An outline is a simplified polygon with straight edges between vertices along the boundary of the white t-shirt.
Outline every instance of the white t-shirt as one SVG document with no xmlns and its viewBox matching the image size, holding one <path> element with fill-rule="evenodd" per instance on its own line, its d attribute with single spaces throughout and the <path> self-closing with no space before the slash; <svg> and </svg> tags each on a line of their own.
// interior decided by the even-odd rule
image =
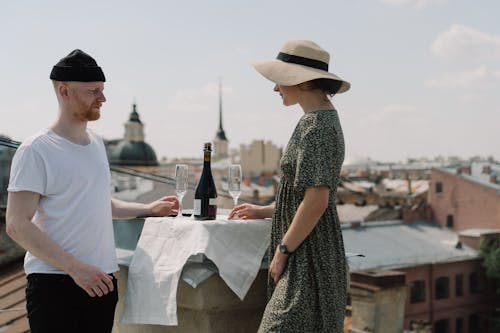
<svg viewBox="0 0 500 333">
<path fill-rule="evenodd" d="M 41 194 L 40 201 L 32 222 L 64 250 L 81 261 L 98 267 L 106 273 L 111 273 L 118 270 L 112 222 L 110 185 L 110 171 L 103 140 L 92 131 L 86 130 L 91 142 L 84 146 L 76 144 L 58 135 L 51 130 L 46 129 L 25 140 L 16 152 L 12 162 L 8 192 L 31 191 Z M 25 258 L 24 266 L 26 274 L 35 273 L 66 273 L 49 265 L 27 251 Z"/>
</svg>

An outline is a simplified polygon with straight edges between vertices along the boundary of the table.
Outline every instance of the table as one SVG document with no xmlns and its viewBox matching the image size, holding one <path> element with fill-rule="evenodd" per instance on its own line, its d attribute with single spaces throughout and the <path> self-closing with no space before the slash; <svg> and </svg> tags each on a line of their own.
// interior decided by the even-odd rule
<svg viewBox="0 0 500 333">
<path fill-rule="evenodd" d="M 120 300 L 117 307 L 114 332 L 138 332 L 256 332 L 266 301 L 266 290 L 267 270 L 260 270 L 262 257 L 268 245 L 271 225 L 270 220 L 236 221 L 228 221 L 227 216 L 221 215 L 214 221 L 197 221 L 187 218 L 148 218 L 133 258 L 154 258 L 154 248 L 165 250 L 170 254 L 165 260 L 151 260 L 150 270 L 155 271 L 160 267 L 167 268 L 168 273 L 172 273 L 175 281 L 176 275 L 182 273 L 170 264 L 182 262 L 180 270 L 184 269 L 183 278 L 185 278 L 186 268 L 193 264 L 193 258 L 188 262 L 183 256 L 197 255 L 200 266 L 211 263 L 198 253 L 204 253 L 217 267 L 220 273 L 211 276 L 195 288 L 183 282 L 174 284 L 177 306 L 178 326 L 166 326 L 150 324 L 123 324 L 118 322 L 124 309 L 124 297 L 127 287 L 125 282 L 130 274 L 123 257 L 127 254 L 123 250 L 117 249 L 121 258 L 121 269 L 118 274 Z M 249 251 L 248 244 L 257 244 L 258 261 L 255 274 L 252 278 L 246 292 L 233 285 L 237 281 L 246 279 L 233 279 L 243 268 L 231 269 L 239 265 L 239 261 L 233 261 L 234 257 Z M 141 284 L 141 293 L 149 285 L 158 284 L 153 280 L 144 279 L 144 284 Z M 245 258 L 240 258 L 245 266 L 250 263 L 255 266 L 255 258 L 250 258 L 247 263 Z M 145 251 L 150 253 L 146 256 L 137 254 Z M 251 240 L 252 234 L 260 240 Z M 134 268 L 134 260 L 132 260 L 131 273 Z M 220 249 L 227 249 L 222 256 Z M 158 307 L 156 306 L 151 311 L 156 311 Z M 145 263 L 139 263 L 139 267 Z"/>
</svg>

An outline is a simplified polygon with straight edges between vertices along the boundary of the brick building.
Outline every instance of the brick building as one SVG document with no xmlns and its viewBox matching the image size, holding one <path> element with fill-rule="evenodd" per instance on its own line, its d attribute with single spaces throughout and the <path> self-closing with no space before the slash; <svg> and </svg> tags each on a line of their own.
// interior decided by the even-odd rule
<svg viewBox="0 0 500 333">
<path fill-rule="evenodd" d="M 464 244 L 456 232 L 433 223 L 417 222 L 409 224 L 399 220 L 348 224 L 341 225 L 346 251 L 366 254 L 365 258 L 350 258 L 351 272 L 363 272 L 368 273 L 380 269 L 392 269 L 404 273 L 405 277 L 406 296 L 403 321 L 405 330 L 409 330 L 418 323 L 430 323 L 433 333 L 450 333 L 454 332 L 465 333 L 489 332 L 487 318 L 492 315 L 496 300 L 495 288 L 486 279 L 477 250 Z M 356 310 L 353 302 L 353 323 L 356 319 Z"/>
<path fill-rule="evenodd" d="M 431 175 L 430 187 L 428 201 L 433 213 L 434 219 L 439 225 L 447 227 L 457 231 L 461 231 L 469 229 L 500 229 L 500 186 L 497 182 L 497 175 L 492 167 L 484 164 L 479 172 L 473 172 L 476 166 L 472 165 L 471 166 L 461 167 L 457 169 L 433 169 Z"/>
</svg>

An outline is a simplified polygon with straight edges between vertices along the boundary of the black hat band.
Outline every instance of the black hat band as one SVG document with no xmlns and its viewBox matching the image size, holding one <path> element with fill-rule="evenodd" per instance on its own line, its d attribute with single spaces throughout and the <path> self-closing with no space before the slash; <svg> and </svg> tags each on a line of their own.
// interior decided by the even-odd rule
<svg viewBox="0 0 500 333">
<path fill-rule="evenodd" d="M 277 55 L 277 59 L 285 62 L 290 63 L 301 65 L 326 71 L 328 71 L 328 64 L 324 62 L 308 58 L 293 55 L 281 52 Z"/>
</svg>

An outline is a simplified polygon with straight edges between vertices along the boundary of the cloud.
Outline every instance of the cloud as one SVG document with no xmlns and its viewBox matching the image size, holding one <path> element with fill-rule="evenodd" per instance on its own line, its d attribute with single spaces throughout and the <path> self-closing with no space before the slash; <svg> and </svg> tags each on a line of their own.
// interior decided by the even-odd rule
<svg viewBox="0 0 500 333">
<path fill-rule="evenodd" d="M 365 124 L 370 126 L 384 124 L 403 124 L 408 122 L 412 122 L 418 119 L 418 114 L 416 106 L 406 105 L 390 104 L 392 105 L 387 105 L 377 110 L 373 113 L 364 119 Z"/>
<path fill-rule="evenodd" d="M 448 0 L 379 0 L 384 4 L 394 6 L 409 6 L 413 7 L 417 9 L 422 9 L 436 5 L 440 5 L 444 4 L 448 2 Z"/>
<path fill-rule="evenodd" d="M 490 83 L 495 81 L 500 80 L 500 71 L 496 71 L 489 69 L 485 66 L 481 66 L 475 69 L 463 71 L 455 73 L 451 73 L 445 74 L 440 77 L 431 79 L 426 82 L 426 86 L 430 87 L 449 88 L 471 88 Z"/>
<path fill-rule="evenodd" d="M 179 111 L 208 110 L 213 108 L 213 105 L 218 105 L 218 98 L 219 88 L 218 83 L 212 82 L 213 83 L 208 83 L 202 87 L 188 90 L 176 90 L 174 98 L 167 106 L 167 109 L 171 109 Z M 222 86 L 222 95 L 230 94 L 233 92 L 233 88 L 229 86 Z"/>
<path fill-rule="evenodd" d="M 500 36 L 493 35 L 485 33 L 473 28 L 462 25 L 455 24 L 445 31 L 440 33 L 433 42 L 431 46 L 432 53 L 441 59 L 447 61 L 451 60 L 468 61 L 478 61 L 490 59 L 500 59 Z"/>
</svg>

